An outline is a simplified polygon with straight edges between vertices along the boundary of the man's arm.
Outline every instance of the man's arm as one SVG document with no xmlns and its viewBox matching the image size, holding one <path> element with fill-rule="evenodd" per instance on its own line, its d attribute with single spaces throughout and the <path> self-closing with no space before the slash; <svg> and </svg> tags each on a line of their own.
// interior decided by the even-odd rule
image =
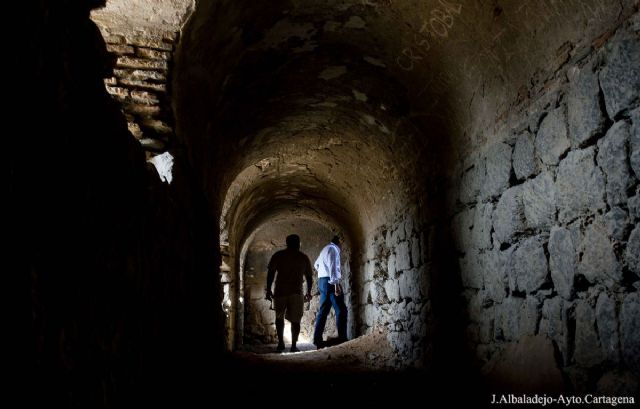
<svg viewBox="0 0 640 409">
<path fill-rule="evenodd" d="M 275 276 L 276 269 L 275 268 L 274 257 L 272 257 L 268 265 L 267 281 L 266 286 L 266 294 L 265 298 L 268 300 L 271 300 L 273 296 L 271 289 Z"/>
<path fill-rule="evenodd" d="M 306 260 L 306 264 L 304 273 L 305 279 L 307 286 L 307 290 L 305 296 L 305 298 L 311 299 L 312 275 L 312 271 L 311 264 L 309 258 L 305 255 Z"/>
</svg>

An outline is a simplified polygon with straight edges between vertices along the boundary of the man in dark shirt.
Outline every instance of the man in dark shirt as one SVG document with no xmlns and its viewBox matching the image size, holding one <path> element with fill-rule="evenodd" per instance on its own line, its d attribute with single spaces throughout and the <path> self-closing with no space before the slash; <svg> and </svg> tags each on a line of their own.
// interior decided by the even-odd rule
<svg viewBox="0 0 640 409">
<path fill-rule="evenodd" d="M 282 351 L 285 347 L 283 337 L 285 318 L 291 322 L 291 330 L 292 342 L 290 352 L 298 352 L 296 345 L 300 329 L 300 323 L 303 313 L 303 303 L 311 299 L 312 274 L 310 261 L 307 255 L 300 251 L 300 237 L 294 234 L 286 237 L 287 249 L 276 252 L 272 257 L 268 266 L 266 293 L 267 300 L 274 300 L 276 318 L 275 322 L 278 341 L 277 351 Z M 302 287 L 303 276 L 306 280 L 307 290 L 303 300 Z M 272 293 L 271 288 L 275 276 L 275 293 Z"/>
</svg>

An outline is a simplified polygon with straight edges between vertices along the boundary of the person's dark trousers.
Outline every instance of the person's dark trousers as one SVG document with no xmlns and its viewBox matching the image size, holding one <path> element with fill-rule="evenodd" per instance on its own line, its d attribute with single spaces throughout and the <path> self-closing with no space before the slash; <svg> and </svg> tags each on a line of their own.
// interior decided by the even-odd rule
<svg viewBox="0 0 640 409">
<path fill-rule="evenodd" d="M 279 348 L 281 345 L 283 349 L 284 347 L 284 340 L 283 336 L 284 328 L 284 319 L 277 319 L 276 317 L 275 323 L 278 342 Z"/>
<path fill-rule="evenodd" d="M 323 334 L 327 318 L 331 308 L 333 306 L 336 317 L 339 339 L 344 342 L 347 338 L 346 330 L 347 324 L 347 309 L 344 300 L 344 293 L 336 297 L 334 285 L 329 284 L 329 277 L 319 278 L 318 285 L 320 296 L 319 308 L 316 320 L 314 334 L 314 344 L 319 345 L 323 342 Z"/>
</svg>

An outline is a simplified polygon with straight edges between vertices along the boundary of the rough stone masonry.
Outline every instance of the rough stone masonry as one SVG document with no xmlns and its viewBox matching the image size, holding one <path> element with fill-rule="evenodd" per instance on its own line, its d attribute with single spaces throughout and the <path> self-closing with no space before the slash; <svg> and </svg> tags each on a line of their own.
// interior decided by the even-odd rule
<svg viewBox="0 0 640 409">
<path fill-rule="evenodd" d="M 459 253 L 460 272 L 468 305 L 468 331 L 480 362 L 510 358 L 499 355 L 509 344 L 528 336 L 543 335 L 552 340 L 561 357 L 561 369 L 577 391 L 584 391 L 590 383 L 601 393 L 630 395 L 637 392 L 640 369 L 640 218 L 639 210 L 640 196 L 640 40 L 636 23 L 629 22 L 603 44 L 577 61 L 569 61 L 555 73 L 553 86 L 538 96 L 541 105 L 504 124 L 506 137 L 488 146 L 463 165 L 458 198 L 459 208 L 452 221 Z"/>
</svg>

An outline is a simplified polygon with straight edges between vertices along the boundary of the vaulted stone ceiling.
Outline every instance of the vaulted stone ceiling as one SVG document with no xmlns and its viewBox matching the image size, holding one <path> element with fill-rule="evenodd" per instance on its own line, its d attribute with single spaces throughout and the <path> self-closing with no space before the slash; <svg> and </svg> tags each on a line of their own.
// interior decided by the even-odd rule
<svg viewBox="0 0 640 409">
<path fill-rule="evenodd" d="M 421 207 L 434 168 L 450 168 L 449 163 L 497 134 L 505 118 L 518 110 L 518 103 L 536 98 L 535 89 L 543 90 L 560 65 L 571 59 L 578 60 L 593 46 L 600 46 L 597 36 L 633 10 L 634 1 L 621 1 L 613 7 L 607 1 L 419 1 L 363 0 L 354 1 L 300 1 L 250 2 L 226 1 L 199 2 L 184 32 L 177 60 L 175 82 L 178 133 L 187 146 L 195 163 L 202 163 L 221 178 L 205 177 L 212 189 L 225 193 L 227 186 L 246 186 L 247 201 L 258 184 L 287 175 L 288 185 L 300 188 L 286 200 L 303 201 L 319 190 L 342 193 L 328 200 L 362 217 L 362 224 L 369 225 L 383 213 L 400 209 L 398 203 L 415 201 Z M 258 167 L 261 172 L 247 172 L 247 168 Z M 242 178 L 253 173 L 251 181 Z"/>
<path fill-rule="evenodd" d="M 126 1 L 114 0 L 92 17 L 103 26 L 118 26 L 141 32 L 183 29 L 174 69 L 173 100 L 178 141 L 185 146 L 197 167 L 205 170 L 203 180 L 223 214 L 222 229 L 234 222 L 226 218 L 267 217 L 264 209 L 313 208 L 312 202 L 331 212 L 331 219 L 344 221 L 358 214 L 353 232 L 375 226 L 381 214 L 401 210 L 409 202 L 418 207 L 430 206 L 427 191 L 439 170 L 453 168 L 449 165 L 488 140 L 504 138 L 504 122 L 549 86 L 555 71 L 569 60 L 577 61 L 604 40 L 596 37 L 635 10 L 636 1 L 624 0 L 612 5 L 607 1 L 474 1 L 432 0 L 421 1 L 357 0 L 245 2 L 241 1 L 144 0 Z M 264 203 L 253 198 L 271 194 L 276 202 Z M 227 188 L 232 192 L 225 205 Z M 239 205 L 248 213 L 236 212 Z"/>
</svg>

